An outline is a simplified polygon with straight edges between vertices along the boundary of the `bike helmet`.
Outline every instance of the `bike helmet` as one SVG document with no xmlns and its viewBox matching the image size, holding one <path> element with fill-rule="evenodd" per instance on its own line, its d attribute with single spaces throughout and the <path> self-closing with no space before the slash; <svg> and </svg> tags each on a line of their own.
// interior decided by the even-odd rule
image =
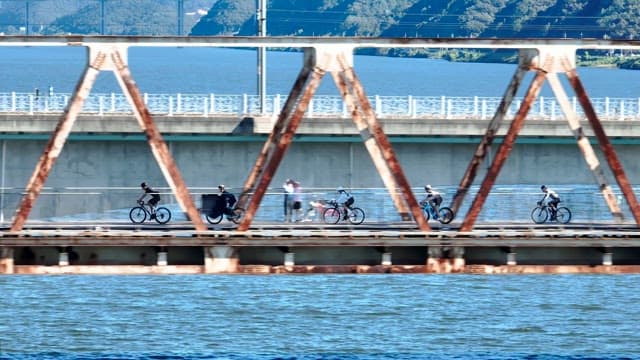
<svg viewBox="0 0 640 360">
<path fill-rule="evenodd" d="M 147 184 L 144 182 L 143 182 L 139 185 L 143 188 L 147 187 Z"/>
<path fill-rule="evenodd" d="M 431 191 L 432 189 L 431 185 L 425 185 L 424 189 L 426 190 L 424 191 Z"/>
<path fill-rule="evenodd" d="M 224 184 L 220 184 L 218 187 L 218 189 L 224 189 L 225 187 L 225 185 Z"/>
<path fill-rule="evenodd" d="M 345 190 L 344 189 L 342 186 L 340 186 L 336 188 L 337 192 L 341 192 Z"/>
<path fill-rule="evenodd" d="M 546 185 L 542 185 L 541 188 L 542 192 L 543 191 L 547 188 Z"/>
</svg>

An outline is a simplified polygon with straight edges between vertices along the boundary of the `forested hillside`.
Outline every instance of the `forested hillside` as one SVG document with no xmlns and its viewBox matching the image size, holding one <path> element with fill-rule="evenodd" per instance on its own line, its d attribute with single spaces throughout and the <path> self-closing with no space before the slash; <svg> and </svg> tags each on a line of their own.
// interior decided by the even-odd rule
<svg viewBox="0 0 640 360">
<path fill-rule="evenodd" d="M 636 39 L 640 30 L 640 1 L 636 0 L 270 0 L 268 6 L 267 27 L 269 35 L 316 35 L 407 37 L 490 37 L 513 38 L 534 37 L 603 38 Z M 192 30 L 192 35 L 252 35 L 256 34 L 255 0 L 219 0 Z"/>
</svg>

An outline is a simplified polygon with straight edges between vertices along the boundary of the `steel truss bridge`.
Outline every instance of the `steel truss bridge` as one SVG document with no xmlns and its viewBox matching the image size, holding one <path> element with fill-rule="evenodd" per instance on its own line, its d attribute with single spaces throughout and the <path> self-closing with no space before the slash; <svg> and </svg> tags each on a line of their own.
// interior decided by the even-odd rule
<svg viewBox="0 0 640 360">
<path fill-rule="evenodd" d="M 431 237 L 432 229 L 424 217 L 391 144 L 378 121 L 381 110 L 367 94 L 353 65 L 354 50 L 358 48 L 428 48 L 511 49 L 519 51 L 519 61 L 501 99 L 491 110 L 488 127 L 476 150 L 469 155 L 470 161 L 450 206 L 457 212 L 494 140 L 497 130 L 507 117 L 512 117 L 509 129 L 496 151 L 468 212 L 457 227 L 447 232 L 438 231 L 436 236 L 463 239 L 470 234 L 479 236 L 475 229 L 476 220 L 525 121 L 533 113 L 543 83 L 548 82 L 555 96 L 555 103 L 568 124 L 609 209 L 618 223 L 623 221 L 620 206 L 602 169 L 604 162 L 609 166 L 632 214 L 636 228 L 640 221 L 640 208 L 631 185 L 601 122 L 602 116 L 610 116 L 588 96 L 577 71 L 575 55 L 577 50 L 639 50 L 640 42 L 633 40 L 559 39 L 509 39 L 373 38 L 310 37 L 198 37 L 76 36 L 0 36 L 0 46 L 78 46 L 87 48 L 86 66 L 74 92 L 64 102 L 65 107 L 58 124 L 36 165 L 10 227 L 3 232 L 2 244 L 23 236 L 28 216 L 48 177 L 83 106 L 93 101 L 89 95 L 99 73 L 106 70 L 114 74 L 165 178 L 182 209 L 191 220 L 189 234 L 210 234 L 202 218 L 161 134 L 154 121 L 149 98 L 139 91 L 127 62 L 128 47 L 207 47 L 302 48 L 305 55 L 291 91 L 282 102 L 273 128 L 245 181 L 237 206 L 247 209 L 245 216 L 229 238 L 239 241 L 235 236 L 240 233 L 242 239 L 269 236 L 269 229 L 254 230 L 252 222 L 265 193 L 305 114 L 309 110 L 320 82 L 327 74 L 337 84 L 341 101 L 341 113 L 351 117 L 402 220 L 414 223 L 412 232 L 423 241 Z M 589 121 L 605 160 L 601 163 L 586 136 L 579 118 L 583 116 Z M 534 76 L 522 98 L 515 97 L 527 72 L 533 72 Z M 637 100 L 625 101 L 613 114 L 627 114 L 621 108 L 630 108 L 637 113 Z M 566 77 L 575 96 L 573 102 L 559 79 L 560 75 Z M 351 239 L 358 233 L 356 229 L 349 229 L 337 238 Z M 313 232 L 302 229 L 295 236 L 313 238 Z M 572 236 L 589 237 L 587 230 L 575 229 Z M 390 239 L 408 238 L 401 230 L 390 235 Z M 516 230 L 528 238 L 537 237 L 529 230 Z M 181 230 L 173 229 L 168 237 L 180 237 Z M 225 233 L 210 237 L 214 243 L 216 238 L 225 239 Z M 409 107 L 417 108 L 414 100 L 406 102 Z M 86 236 L 99 238 L 98 233 L 88 232 Z M 211 108 L 209 103 L 201 106 L 203 112 Z M 151 236 L 160 242 L 163 235 L 157 234 Z M 504 237 L 511 233 L 506 229 L 499 232 Z M 129 235 L 121 234 L 120 239 L 132 239 Z M 403 109 L 410 116 L 412 110 Z M 443 110 L 440 100 L 440 116 Z"/>
</svg>

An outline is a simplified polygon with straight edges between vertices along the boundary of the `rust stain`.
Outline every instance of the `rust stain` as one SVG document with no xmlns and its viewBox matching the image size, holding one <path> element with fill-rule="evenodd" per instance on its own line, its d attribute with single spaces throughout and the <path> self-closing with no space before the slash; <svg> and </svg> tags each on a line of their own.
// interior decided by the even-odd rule
<svg viewBox="0 0 640 360">
<path fill-rule="evenodd" d="M 634 193 L 631 185 L 625 173 L 622 165 L 613 146 L 609 140 L 601 123 L 579 78 L 575 69 L 567 69 L 566 75 L 570 83 L 573 88 L 586 116 L 590 123 L 596 137 L 614 176 L 629 205 L 629 207 L 637 225 L 640 226 L 640 206 Z M 621 218 L 622 214 L 616 215 Z"/>
<path fill-rule="evenodd" d="M 542 87 L 542 85 L 546 77 L 546 73 L 542 70 L 538 70 L 535 77 L 532 82 L 514 119 L 494 159 L 469 210 L 460 228 L 460 231 L 471 231 L 494 183 L 503 165 L 511 151 L 519 132 L 523 125 L 531 106 L 535 101 Z"/>
</svg>

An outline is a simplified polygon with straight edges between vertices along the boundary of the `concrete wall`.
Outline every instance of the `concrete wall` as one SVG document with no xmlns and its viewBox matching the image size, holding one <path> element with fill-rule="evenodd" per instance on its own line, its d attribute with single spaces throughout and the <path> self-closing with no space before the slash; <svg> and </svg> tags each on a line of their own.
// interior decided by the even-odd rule
<svg viewBox="0 0 640 360">
<path fill-rule="evenodd" d="M 33 217 L 46 217 L 77 213 L 101 212 L 134 206 L 134 198 L 140 195 L 139 183 L 145 181 L 156 187 L 170 191 L 147 143 L 143 141 L 94 140 L 90 141 L 70 141 L 66 144 L 49 177 L 32 213 Z M 294 142 L 282 162 L 271 184 L 271 191 L 281 193 L 280 186 L 287 177 L 301 181 L 305 190 L 329 191 L 338 186 L 353 188 L 380 188 L 384 186 L 365 148 L 358 138 L 346 138 L 339 141 L 331 137 Z M 169 141 L 169 146 L 185 181 L 196 198 L 202 193 L 213 192 L 217 184 L 224 183 L 236 191 L 241 188 L 263 144 L 264 138 L 255 138 L 245 141 L 204 141 L 193 138 L 188 141 Z M 517 144 L 497 180 L 497 184 L 594 184 L 593 176 L 576 145 L 570 142 L 564 143 L 544 140 L 539 143 Z M 419 189 L 426 183 L 442 186 L 457 186 L 477 145 L 472 142 L 458 142 L 460 139 L 440 140 L 413 138 L 411 142 L 395 141 L 393 146 L 411 185 Z M 1 140 L 2 206 L 4 218 L 10 216 L 17 206 L 23 190 L 46 144 L 44 140 Z M 639 145 L 615 145 L 616 151 L 632 184 L 640 184 L 640 164 L 636 161 Z M 615 181 L 604 159 L 598 151 L 604 169 L 611 183 Z M 485 162 L 476 182 L 483 178 L 489 162 Z M 169 203 L 171 197 L 168 193 L 163 202 Z M 494 146 L 492 155 L 498 147 Z"/>
</svg>

